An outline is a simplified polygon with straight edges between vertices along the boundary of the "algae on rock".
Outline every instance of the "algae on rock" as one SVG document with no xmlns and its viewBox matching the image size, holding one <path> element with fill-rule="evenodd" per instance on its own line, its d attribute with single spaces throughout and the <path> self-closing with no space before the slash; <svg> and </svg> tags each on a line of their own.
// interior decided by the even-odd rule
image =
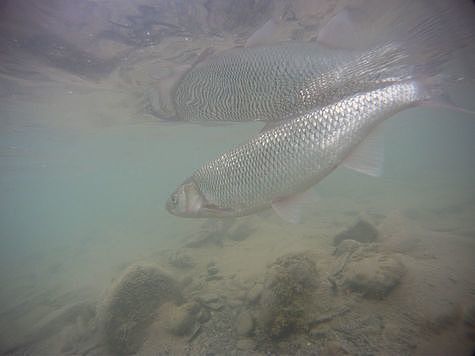
<svg viewBox="0 0 475 356">
<path fill-rule="evenodd" d="M 306 324 L 306 309 L 312 305 L 313 301 L 312 296 L 318 285 L 318 275 L 314 261 L 308 253 L 291 253 L 278 258 L 270 268 L 266 278 L 260 300 L 260 309 L 259 318 L 265 332 L 270 336 L 274 338 L 281 338 L 305 326 Z"/>
<path fill-rule="evenodd" d="M 181 297 L 177 282 L 171 276 L 155 265 L 149 264 L 132 264 L 124 272 L 108 290 L 98 310 L 98 323 L 102 333 L 103 340 L 109 351 L 114 354 L 129 354 L 137 352 L 142 345 L 148 326 L 152 323 L 156 309 L 163 303 L 170 300 L 181 301 Z"/>
</svg>

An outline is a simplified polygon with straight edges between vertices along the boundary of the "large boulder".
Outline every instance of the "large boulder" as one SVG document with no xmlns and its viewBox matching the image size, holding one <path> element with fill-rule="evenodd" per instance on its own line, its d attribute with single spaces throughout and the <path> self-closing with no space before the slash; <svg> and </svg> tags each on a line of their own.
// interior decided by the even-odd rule
<svg viewBox="0 0 475 356">
<path fill-rule="evenodd" d="M 318 273 L 314 262 L 312 256 L 306 253 L 291 253 L 278 258 L 269 268 L 260 298 L 259 311 L 259 321 L 264 331 L 273 338 L 280 338 L 297 331 L 306 325 L 306 315 L 305 311 L 314 301 L 313 295 L 318 285 Z"/>
<path fill-rule="evenodd" d="M 198 325 L 201 314 L 201 306 L 195 302 L 191 302 L 176 306 L 173 302 L 163 304 L 160 308 L 160 318 L 164 319 L 165 325 L 167 330 L 174 335 L 179 336 L 187 335 Z"/>
<path fill-rule="evenodd" d="M 382 299 L 388 295 L 399 283 L 405 271 L 404 267 L 398 259 L 390 255 L 382 254 L 375 254 L 375 255 L 352 261 L 347 265 L 343 273 L 342 280 L 343 287 L 359 293 L 368 298 L 377 299 Z"/>
<path fill-rule="evenodd" d="M 140 348 L 146 335 L 147 328 L 153 320 L 157 309 L 162 303 L 171 300 L 181 302 L 181 297 L 177 282 L 167 273 L 154 264 L 135 264 L 128 267 L 109 289 L 106 293 L 102 302 L 98 309 L 98 322 L 104 343 L 109 351 L 115 355 L 131 354 L 137 352 Z"/>
</svg>

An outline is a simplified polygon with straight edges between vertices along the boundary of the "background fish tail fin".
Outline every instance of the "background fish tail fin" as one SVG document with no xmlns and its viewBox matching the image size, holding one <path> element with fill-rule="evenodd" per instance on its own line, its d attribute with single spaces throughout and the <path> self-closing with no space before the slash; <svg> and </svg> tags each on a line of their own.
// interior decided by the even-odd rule
<svg viewBox="0 0 475 356">
<path fill-rule="evenodd" d="M 461 112 L 466 114 L 475 115 L 475 110 L 471 110 L 463 107 L 453 102 L 447 90 L 445 85 L 447 81 L 454 80 L 448 75 L 442 74 L 438 74 L 431 77 L 423 77 L 418 79 L 418 82 L 422 89 L 426 94 L 426 99 L 422 103 L 423 106 L 434 107 L 442 108 L 454 111 Z"/>
<path fill-rule="evenodd" d="M 328 46 L 340 48 L 367 49 L 385 43 L 392 43 L 398 45 L 406 54 L 406 63 L 421 71 L 427 76 L 432 76 L 446 69 L 448 63 L 460 54 L 465 58 L 466 69 L 469 74 L 464 77 L 472 77 L 475 72 L 475 24 L 473 20 L 475 13 L 475 6 L 472 2 L 457 0 L 397 0 L 391 1 L 369 0 L 362 0 L 354 2 L 336 14 L 321 30 L 318 36 L 318 41 Z"/>
</svg>

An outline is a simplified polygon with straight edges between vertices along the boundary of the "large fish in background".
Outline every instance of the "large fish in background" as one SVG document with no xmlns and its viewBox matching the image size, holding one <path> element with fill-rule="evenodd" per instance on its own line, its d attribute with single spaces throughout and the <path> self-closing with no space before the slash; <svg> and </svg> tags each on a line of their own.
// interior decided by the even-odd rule
<svg viewBox="0 0 475 356">
<path fill-rule="evenodd" d="M 463 22 L 457 22 L 450 3 L 435 14 L 425 12 L 424 1 L 401 0 L 392 2 L 367 0 L 359 7 L 347 7 L 331 20 L 320 32 L 316 42 L 287 42 L 253 47 L 232 49 L 212 57 L 196 65 L 179 80 L 172 92 L 172 98 L 177 120 L 195 122 L 228 121 L 279 121 L 331 103 L 353 94 L 376 89 L 387 84 L 409 79 L 415 74 L 429 76 L 435 74 L 447 61 L 452 52 L 467 46 L 472 39 Z M 253 37 L 249 40 L 254 44 L 259 41 Z M 429 4 L 431 8 L 436 7 L 437 1 Z"/>
<path fill-rule="evenodd" d="M 400 66 L 408 57 L 397 44 L 389 43 L 364 52 L 330 49 L 315 43 L 289 43 L 229 50 L 198 65 L 184 75 L 178 83 L 173 95 L 174 105 L 178 120 L 196 122 L 219 121 L 278 121 L 329 103 L 352 94 L 377 88 L 388 82 L 407 79 L 409 72 Z"/>
</svg>

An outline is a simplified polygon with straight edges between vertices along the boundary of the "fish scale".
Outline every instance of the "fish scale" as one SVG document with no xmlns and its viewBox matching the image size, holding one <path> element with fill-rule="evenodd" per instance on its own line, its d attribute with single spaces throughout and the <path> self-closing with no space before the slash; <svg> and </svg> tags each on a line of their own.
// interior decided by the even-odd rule
<svg viewBox="0 0 475 356">
<path fill-rule="evenodd" d="M 315 43 L 285 43 L 262 47 L 233 49 L 212 58 L 194 67 L 179 80 L 172 95 L 177 118 L 186 121 L 278 121 L 331 103 L 350 95 L 375 89 L 391 82 L 408 79 L 410 75 L 410 67 L 407 63 L 407 54 L 396 42 L 390 42 L 366 51 L 357 51 L 330 49 Z"/>
<path fill-rule="evenodd" d="M 186 182 L 192 184 L 202 199 L 200 209 L 193 212 L 194 216 L 238 216 L 247 215 L 270 206 L 273 203 L 306 190 L 321 180 L 346 159 L 350 154 L 371 132 L 379 123 L 398 112 L 409 107 L 415 106 L 428 99 L 430 93 L 415 80 L 391 85 L 369 92 L 355 95 L 289 120 L 275 128 L 261 133 L 257 136 L 210 161 L 197 170 Z M 180 215 L 169 201 L 167 206 L 171 212 Z"/>
</svg>

